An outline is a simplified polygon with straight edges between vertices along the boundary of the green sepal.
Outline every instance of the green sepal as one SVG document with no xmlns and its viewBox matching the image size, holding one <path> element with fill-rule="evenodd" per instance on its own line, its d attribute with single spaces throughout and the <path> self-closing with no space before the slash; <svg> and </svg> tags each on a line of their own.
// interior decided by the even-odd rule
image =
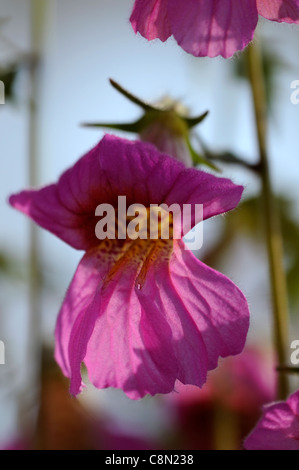
<svg viewBox="0 0 299 470">
<path fill-rule="evenodd" d="M 193 128 L 194 127 L 200 123 L 208 116 L 209 112 L 210 111 L 207 111 L 205 112 L 199 116 L 191 118 L 189 118 L 185 117 L 184 119 L 189 129 Z"/>
<path fill-rule="evenodd" d="M 111 85 L 119 92 L 128 99 L 128 100 L 137 105 L 146 111 L 150 111 L 157 110 L 157 108 L 143 101 L 121 86 L 117 82 L 110 78 L 109 80 Z"/>
<path fill-rule="evenodd" d="M 189 138 L 187 136 L 186 138 L 186 143 L 188 147 L 194 166 L 198 165 L 202 165 L 206 166 L 215 171 L 220 173 L 221 171 L 218 167 L 208 160 L 203 156 L 196 152 L 192 146 L 192 145 Z"/>
</svg>

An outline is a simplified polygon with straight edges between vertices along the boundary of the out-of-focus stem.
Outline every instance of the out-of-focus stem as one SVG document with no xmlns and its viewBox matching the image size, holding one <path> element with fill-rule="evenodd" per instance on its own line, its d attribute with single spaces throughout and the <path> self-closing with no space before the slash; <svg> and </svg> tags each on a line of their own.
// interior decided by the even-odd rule
<svg viewBox="0 0 299 470">
<path fill-rule="evenodd" d="M 28 254 L 29 266 L 29 306 L 28 329 L 28 342 L 27 355 L 29 378 L 32 385 L 23 398 L 23 402 L 21 406 L 22 421 L 26 424 L 27 419 L 31 419 L 32 413 L 38 405 L 39 383 L 41 356 L 41 287 L 39 261 L 39 242 L 38 231 L 35 225 L 31 222 L 29 230 L 29 250 Z M 29 67 L 30 88 L 29 109 L 29 119 L 28 164 L 28 182 L 30 187 L 36 187 L 38 183 L 38 176 L 39 172 L 38 167 L 38 118 L 39 70 L 43 25 L 44 12 L 46 5 L 46 0 L 31 0 L 31 52 L 35 59 Z M 31 415 L 26 417 L 26 410 Z"/>
<path fill-rule="evenodd" d="M 299 374 L 299 369 L 298 367 L 284 366 L 280 366 L 276 368 L 278 369 L 277 370 L 282 373 L 291 374 Z"/>
<path fill-rule="evenodd" d="M 275 346 L 280 366 L 288 362 L 286 356 L 288 348 L 288 306 L 287 297 L 286 280 L 283 262 L 283 248 L 278 209 L 272 187 L 269 168 L 269 159 L 267 149 L 267 106 L 263 68 L 262 56 L 259 43 L 256 41 L 247 48 L 247 58 L 249 78 L 252 93 L 255 116 L 256 129 L 259 149 L 259 170 L 262 182 L 263 208 L 265 223 L 272 298 L 274 336 Z M 288 394 L 288 377 L 284 374 L 279 374 L 279 382 L 278 399 L 285 399 Z"/>
</svg>

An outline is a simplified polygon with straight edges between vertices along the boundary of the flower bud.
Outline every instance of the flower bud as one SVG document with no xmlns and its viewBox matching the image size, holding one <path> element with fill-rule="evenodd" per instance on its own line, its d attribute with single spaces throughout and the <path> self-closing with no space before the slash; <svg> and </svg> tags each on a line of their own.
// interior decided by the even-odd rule
<svg viewBox="0 0 299 470">
<path fill-rule="evenodd" d="M 208 113 L 206 112 L 197 117 L 192 118 L 188 117 L 188 110 L 178 102 L 166 97 L 159 102 L 153 105 L 144 102 L 123 88 L 113 80 L 110 80 L 111 85 L 128 99 L 142 108 L 144 112 L 143 116 L 135 122 L 119 124 L 111 123 L 92 123 L 83 125 L 90 127 L 104 127 L 134 133 L 139 135 L 140 140 L 152 143 L 161 151 L 184 163 L 186 167 L 192 167 L 193 165 L 202 164 L 214 169 L 218 169 L 215 166 L 194 150 L 191 144 L 190 137 L 191 129 L 205 119 Z"/>
</svg>

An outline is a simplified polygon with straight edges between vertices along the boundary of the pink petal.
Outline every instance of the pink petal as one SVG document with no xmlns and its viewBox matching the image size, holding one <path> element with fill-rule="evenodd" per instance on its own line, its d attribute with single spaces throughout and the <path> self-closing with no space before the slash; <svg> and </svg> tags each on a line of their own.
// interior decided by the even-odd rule
<svg viewBox="0 0 299 470">
<path fill-rule="evenodd" d="M 154 274 L 156 284 L 159 288 L 156 303 L 159 309 L 163 312 L 172 328 L 174 336 L 181 328 L 184 338 L 196 346 L 195 336 L 200 336 L 206 350 L 205 371 L 213 369 L 217 366 L 218 358 L 241 353 L 244 347 L 249 325 L 249 311 L 246 299 L 236 285 L 222 274 L 201 263 L 190 251 L 186 250 L 182 241 L 174 242 L 174 252 L 169 265 L 157 266 Z M 183 362 L 180 374 L 177 378 L 184 383 L 201 385 L 200 379 L 196 382 L 189 380 L 197 366 L 200 358 L 193 354 L 193 360 L 188 364 L 189 358 L 185 355 L 181 355 L 179 359 Z M 178 347 L 182 346 L 177 342 Z"/>
<path fill-rule="evenodd" d="M 140 301 L 140 292 L 136 286 L 136 266 L 132 265 L 119 272 L 117 277 L 110 284 L 106 292 L 102 292 L 102 315 L 98 317 L 89 343 L 84 361 L 87 367 L 90 380 L 99 389 L 110 387 L 120 388 L 132 399 L 142 398 L 147 394 L 168 393 L 173 390 L 178 368 L 173 348 L 171 331 L 166 319 L 159 312 Z M 150 304 L 155 293 L 151 290 Z"/>
<path fill-rule="evenodd" d="M 299 24 L 299 0 L 257 0 L 258 13 L 262 16 L 270 20 L 279 22 L 294 23 Z"/>
<path fill-rule="evenodd" d="M 236 207 L 240 201 L 244 187 L 233 184 L 229 179 L 217 177 L 208 173 L 194 169 L 188 169 L 180 162 L 159 152 L 156 147 L 148 143 L 127 141 L 106 135 L 101 144 L 101 166 L 108 179 L 112 193 L 126 195 L 128 205 L 134 203 L 140 203 L 148 207 L 152 204 L 160 204 L 164 203 L 170 205 L 177 202 L 182 208 L 183 204 L 203 204 L 203 220 L 228 211 Z M 113 157 L 115 154 L 118 159 L 117 163 Z M 192 224 L 199 222 L 193 219 Z"/>
<path fill-rule="evenodd" d="M 70 377 L 71 373 L 69 344 L 73 328 L 76 321 L 81 315 L 85 313 L 89 306 L 93 302 L 98 286 L 111 265 L 110 257 L 106 256 L 104 249 L 102 258 L 99 253 L 92 250 L 82 258 L 77 269 L 71 284 L 68 290 L 58 316 L 55 335 L 56 339 L 55 350 L 55 357 L 63 372 L 66 376 Z M 81 363 L 83 361 L 79 360 L 79 371 Z"/>
<path fill-rule="evenodd" d="M 167 0 L 136 0 L 134 6 L 130 20 L 135 33 L 139 32 L 144 37 L 150 40 L 158 38 L 164 42 L 171 35 L 167 15 Z"/>
<path fill-rule="evenodd" d="M 60 313 L 56 331 L 56 358 L 66 375 L 71 378 L 71 393 L 75 395 L 80 392 L 82 386 L 80 368 L 82 361 L 86 365 L 91 382 L 98 388 L 114 387 L 123 389 L 130 398 L 137 399 L 149 394 L 167 393 L 173 390 L 177 379 L 184 383 L 202 386 L 206 380 L 207 371 L 216 367 L 219 356 L 238 354 L 243 348 L 248 326 L 248 309 L 246 301 L 236 286 L 225 277 L 202 264 L 189 251 L 185 251 L 182 242 L 176 243 L 170 263 L 163 255 L 163 250 L 148 263 L 144 284 L 139 286 L 137 277 L 147 242 L 132 244 L 134 256 L 128 256 L 130 248 L 122 253 L 125 261 L 112 277 L 107 276 L 108 272 L 119 259 L 121 250 L 115 241 L 110 256 L 101 255 L 101 251 L 94 250 L 85 256 L 79 266 Z"/>
<path fill-rule="evenodd" d="M 56 330 L 56 349 L 55 356 L 65 375 L 71 378 L 71 393 L 75 395 L 79 393 L 82 387 L 80 368 L 83 360 L 87 367 L 90 379 L 98 388 L 114 387 L 121 388 L 132 398 L 140 398 L 146 394 L 167 393 L 173 390 L 177 369 L 171 339 L 170 329 L 165 320 L 154 312 L 145 312 L 138 298 L 138 289 L 136 285 L 136 278 L 142 252 L 138 247 L 134 257 L 128 258 L 126 263 L 116 272 L 111 280 L 107 283 L 107 276 L 121 255 L 126 256 L 126 251 L 116 241 L 110 245 L 109 254 L 104 252 L 103 247 L 87 253 L 80 263 L 59 314 Z M 161 346 L 169 362 L 160 363 Z"/>
<path fill-rule="evenodd" d="M 57 190 L 57 185 L 53 184 L 40 190 L 27 190 L 11 196 L 9 201 L 12 206 L 28 216 L 42 227 L 48 230 L 76 249 L 88 249 L 90 245 L 90 238 L 89 219 L 88 214 L 73 213 L 63 204 L 59 198 Z"/>
<path fill-rule="evenodd" d="M 87 250 L 99 244 L 95 234 L 95 227 L 98 220 L 95 215 L 95 208 L 102 203 L 110 203 L 116 208 L 119 194 L 127 197 L 127 207 L 131 204 L 139 203 L 148 207 L 153 204 L 169 203 L 188 204 L 204 204 L 204 219 L 234 208 L 239 202 L 243 188 L 235 185 L 229 180 L 220 178 L 194 169 L 186 169 L 183 164 L 168 156 L 160 153 L 153 145 L 140 142 L 133 142 L 107 135 L 99 144 L 62 175 L 57 184 L 50 185 L 42 189 L 25 191 L 10 197 L 10 204 L 30 217 L 42 227 L 48 230 L 75 248 Z"/>
<path fill-rule="evenodd" d="M 224 178 L 220 178 L 205 172 L 194 169 L 185 169 L 179 176 L 170 191 L 165 197 L 165 203 L 169 205 L 176 203 L 180 204 L 181 208 L 185 204 L 190 204 L 192 207 L 196 204 L 203 204 L 203 220 L 229 211 L 235 208 L 239 203 L 244 189 L 243 186 L 234 184 L 231 180 Z M 192 211 L 191 227 L 202 220 L 196 220 L 194 211 Z M 184 226 L 182 232 L 185 236 Z"/>
<path fill-rule="evenodd" d="M 77 249 L 87 250 L 98 243 L 95 233 L 95 207 L 104 200 L 109 202 L 111 197 L 108 184 L 104 174 L 100 168 L 100 143 L 81 159 L 71 168 L 62 174 L 57 184 L 53 184 L 38 190 L 23 191 L 10 197 L 9 201 L 11 205 L 31 218 L 39 225 L 57 236 L 70 245 Z"/>
<path fill-rule="evenodd" d="M 106 176 L 109 183 L 110 192 L 115 196 L 116 203 L 118 194 L 127 196 L 127 206 L 135 203 L 144 204 L 147 208 L 151 204 L 159 204 L 165 200 L 165 197 L 172 188 L 181 172 L 186 168 L 182 163 L 166 155 L 161 154 L 153 144 L 137 141 L 131 141 L 108 135 L 106 135 L 100 143 L 101 170 Z"/>
<path fill-rule="evenodd" d="M 232 56 L 236 51 L 241 50 L 252 40 L 258 19 L 256 4 L 256 0 L 248 0 L 244 1 L 238 0 L 179 0 L 177 1 L 168 1 L 168 15 L 172 33 L 180 46 L 186 51 L 196 56 L 205 56 L 214 57 L 220 55 L 226 58 Z"/>
<path fill-rule="evenodd" d="M 95 216 L 95 208 L 102 203 L 109 203 L 116 207 L 119 195 L 127 195 L 127 206 L 133 203 L 159 204 L 173 185 L 178 176 L 185 167 L 180 163 L 168 156 L 162 157 L 155 147 L 149 144 L 135 143 L 107 135 L 98 145 L 83 157 L 72 167 L 63 173 L 57 184 L 53 184 L 38 190 L 23 191 L 10 197 L 9 201 L 11 205 L 31 218 L 42 227 L 48 230 L 75 248 L 87 250 L 98 244 L 98 240 L 95 235 L 95 227 L 98 220 Z"/>
<path fill-rule="evenodd" d="M 287 401 L 278 403 L 264 407 L 264 411 L 263 416 L 252 433 L 246 440 L 244 445 L 246 449 L 251 450 L 299 450 L 299 391 L 290 396 Z"/>
</svg>

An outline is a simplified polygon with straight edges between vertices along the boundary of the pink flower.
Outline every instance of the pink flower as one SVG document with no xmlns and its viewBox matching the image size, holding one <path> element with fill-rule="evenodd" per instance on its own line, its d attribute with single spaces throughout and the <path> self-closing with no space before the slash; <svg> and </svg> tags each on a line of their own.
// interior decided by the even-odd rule
<svg viewBox="0 0 299 470">
<path fill-rule="evenodd" d="M 264 413 L 262 418 L 254 430 L 245 442 L 245 448 L 248 450 L 299 450 L 299 391 L 290 396 L 286 402 L 281 402 L 264 407 Z"/>
<path fill-rule="evenodd" d="M 253 38 L 259 15 L 273 21 L 299 24 L 299 0 L 136 0 L 130 20 L 134 30 L 149 40 L 158 38 L 164 42 L 172 35 L 184 50 L 198 57 L 208 56 L 213 57 L 220 55 L 226 58 L 231 57 L 236 51 L 244 49 Z"/>
<path fill-rule="evenodd" d="M 186 169 L 182 163 L 161 153 L 151 144 L 128 141 L 107 135 L 99 144 L 62 175 L 58 182 L 38 190 L 27 190 L 10 197 L 10 204 L 30 217 L 42 227 L 52 232 L 74 248 L 86 251 L 77 269 L 60 311 L 56 329 L 56 359 L 65 375 L 71 379 L 71 393 L 75 395 L 80 392 L 82 384 L 80 369 L 82 361 L 86 365 L 91 382 L 98 388 L 114 387 L 123 389 L 129 397 L 136 399 L 148 394 L 167 393 L 173 390 L 176 379 L 186 384 L 203 385 L 206 380 L 207 371 L 216 367 L 218 358 L 241 353 L 248 329 L 249 315 L 247 303 L 242 293 L 229 279 L 200 262 L 190 251 L 186 250 L 182 240 L 98 240 L 95 235 L 96 222 L 95 209 L 100 203 L 108 203 L 116 207 L 119 195 L 126 196 L 127 204 L 138 203 L 148 207 L 152 204 L 203 204 L 203 215 L 205 219 L 232 209 L 239 203 L 243 189 L 227 180 L 193 169 Z"/>
<path fill-rule="evenodd" d="M 178 442 L 181 449 L 215 450 L 215 445 L 219 450 L 224 445 L 232 449 L 242 449 L 244 440 L 261 416 L 261 406 L 274 400 L 276 392 L 276 376 L 274 364 L 274 358 L 257 349 L 247 348 L 239 356 L 228 358 L 220 363 L 217 369 L 209 374 L 207 382 L 201 390 L 191 385 L 183 386 L 177 382 L 174 392 L 165 396 L 164 401 L 171 406 L 172 416 L 176 417 L 176 425 L 174 429 L 175 437 L 174 442 Z M 217 442 L 214 437 L 218 435 Z"/>
</svg>

